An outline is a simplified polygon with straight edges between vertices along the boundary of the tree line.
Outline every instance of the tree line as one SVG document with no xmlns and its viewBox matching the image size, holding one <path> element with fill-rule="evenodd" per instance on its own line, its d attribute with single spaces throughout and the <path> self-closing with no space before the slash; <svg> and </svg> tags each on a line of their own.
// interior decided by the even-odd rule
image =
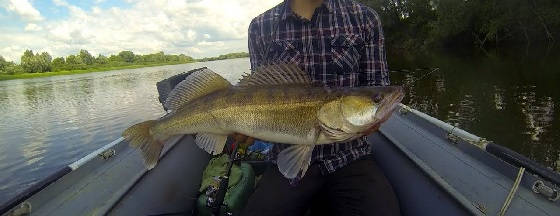
<svg viewBox="0 0 560 216">
<path fill-rule="evenodd" d="M 527 47 L 535 45 L 553 45 L 560 32 L 560 1 L 556 0 L 357 0 L 376 10 L 381 17 L 388 49 L 405 50 L 424 50 L 436 47 L 452 48 L 476 47 L 483 48 L 521 46 Z"/>
<path fill-rule="evenodd" d="M 0 55 L 0 73 L 7 74 L 30 73 L 35 73 L 52 72 L 74 70 L 81 70 L 94 68 L 112 67 L 130 65 L 145 65 L 163 63 L 185 63 L 194 62 L 195 59 L 184 54 L 175 55 L 165 54 L 161 51 L 156 53 L 143 55 L 134 54 L 132 51 L 122 51 L 115 55 L 111 55 L 107 57 L 101 54 L 95 57 L 86 50 L 81 50 L 76 54 L 65 57 L 58 57 L 53 59 L 49 52 L 35 53 L 31 50 L 26 50 L 21 57 L 21 61 L 19 65 L 12 62 L 7 61 Z"/>
<path fill-rule="evenodd" d="M 239 52 L 235 53 L 232 53 L 220 55 L 216 57 L 206 57 L 198 60 L 201 61 L 209 61 L 220 60 L 236 58 L 244 58 L 249 57 L 249 54 L 246 52 Z"/>
</svg>

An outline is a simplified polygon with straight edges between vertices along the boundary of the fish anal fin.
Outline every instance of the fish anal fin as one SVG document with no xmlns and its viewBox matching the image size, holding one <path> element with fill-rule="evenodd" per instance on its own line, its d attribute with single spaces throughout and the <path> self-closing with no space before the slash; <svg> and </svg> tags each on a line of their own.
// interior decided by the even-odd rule
<svg viewBox="0 0 560 216">
<path fill-rule="evenodd" d="M 172 91 L 169 94 L 164 104 L 167 109 L 173 111 L 178 109 L 185 104 L 195 99 L 209 94 L 213 92 L 231 87 L 231 83 L 226 80 L 218 74 L 208 69 L 204 68 L 200 70 L 195 71 L 174 87 Z"/>
<path fill-rule="evenodd" d="M 227 140 L 227 135 L 208 133 L 198 133 L 195 140 L 196 144 L 202 149 L 211 154 L 215 155 L 220 154 L 223 150 L 224 147 Z"/>
<path fill-rule="evenodd" d="M 280 172 L 288 179 L 292 179 L 304 176 L 311 162 L 311 158 L 314 147 L 314 145 L 293 145 L 283 150 L 278 154 L 277 161 L 277 165 Z"/>
<path fill-rule="evenodd" d="M 310 76 L 296 65 L 294 64 L 288 64 L 283 63 L 279 64 L 275 64 L 265 65 L 259 67 L 250 74 L 244 75 L 237 85 L 241 87 L 260 86 L 290 85 L 310 85 L 312 84 Z"/>
</svg>

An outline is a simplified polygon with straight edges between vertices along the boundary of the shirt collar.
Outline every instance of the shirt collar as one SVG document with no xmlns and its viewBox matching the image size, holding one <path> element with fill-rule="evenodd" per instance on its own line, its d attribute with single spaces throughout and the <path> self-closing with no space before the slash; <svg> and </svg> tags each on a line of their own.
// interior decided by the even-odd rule
<svg viewBox="0 0 560 216">
<path fill-rule="evenodd" d="M 294 14 L 290 6 L 290 1 L 292 0 L 284 0 L 284 7 L 282 11 L 281 12 L 281 19 L 284 20 L 289 17 L 294 15 Z M 332 12 L 334 5 L 333 0 L 323 0 L 322 6 L 324 6 L 327 10 L 328 12 Z"/>
</svg>

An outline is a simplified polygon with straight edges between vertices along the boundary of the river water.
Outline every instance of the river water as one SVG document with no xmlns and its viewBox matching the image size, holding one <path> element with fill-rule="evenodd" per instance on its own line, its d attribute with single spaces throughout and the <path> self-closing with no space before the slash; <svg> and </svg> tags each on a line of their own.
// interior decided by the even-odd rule
<svg viewBox="0 0 560 216">
<path fill-rule="evenodd" d="M 161 116 L 163 111 L 157 99 L 156 82 L 178 73 L 205 66 L 224 76 L 227 80 L 234 82 L 245 72 L 249 71 L 249 60 L 245 58 L 219 61 L 82 74 L 0 82 L 0 204 L 55 171 L 86 155 L 92 151 L 118 138 L 123 130 L 132 124 Z M 491 55 L 473 56 L 423 55 L 419 57 L 388 57 L 391 69 L 408 69 L 390 73 L 393 84 L 407 83 L 405 103 L 415 108 L 481 136 L 513 149 L 550 167 L 558 169 L 560 149 L 559 90 L 557 84 L 560 79 L 558 71 L 560 63 L 553 58 L 496 57 Z M 437 72 L 426 75 L 429 70 L 414 70 L 420 68 L 437 68 Z"/>
</svg>

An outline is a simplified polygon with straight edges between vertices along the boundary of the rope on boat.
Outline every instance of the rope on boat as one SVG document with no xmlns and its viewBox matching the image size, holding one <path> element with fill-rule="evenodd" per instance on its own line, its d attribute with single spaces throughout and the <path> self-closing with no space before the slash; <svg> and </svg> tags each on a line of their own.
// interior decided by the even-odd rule
<svg viewBox="0 0 560 216">
<path fill-rule="evenodd" d="M 510 204 L 513 199 L 518 188 L 524 173 L 525 169 L 526 168 L 522 167 L 520 168 L 515 181 L 501 209 L 499 214 L 497 215 L 501 216 L 505 215 L 506 212 L 509 207 Z"/>
</svg>

